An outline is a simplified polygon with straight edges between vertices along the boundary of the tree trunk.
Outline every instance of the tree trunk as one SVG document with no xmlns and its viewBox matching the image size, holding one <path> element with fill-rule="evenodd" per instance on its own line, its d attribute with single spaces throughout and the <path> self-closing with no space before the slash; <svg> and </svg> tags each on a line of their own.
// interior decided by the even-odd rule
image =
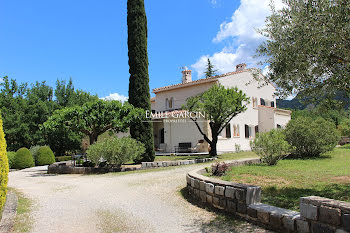
<svg viewBox="0 0 350 233">
<path fill-rule="evenodd" d="M 94 133 L 90 135 L 89 136 L 89 142 L 91 146 L 93 144 L 97 141 L 98 135 Z"/>
<path fill-rule="evenodd" d="M 216 157 L 217 155 L 217 143 L 218 137 L 216 133 L 212 133 L 212 140 L 210 144 L 211 149 L 210 154 L 211 157 Z"/>
</svg>

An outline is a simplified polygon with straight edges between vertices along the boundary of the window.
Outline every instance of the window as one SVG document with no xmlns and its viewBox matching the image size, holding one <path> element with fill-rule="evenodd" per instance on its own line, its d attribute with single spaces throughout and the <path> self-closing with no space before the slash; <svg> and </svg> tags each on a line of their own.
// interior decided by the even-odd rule
<svg viewBox="0 0 350 233">
<path fill-rule="evenodd" d="M 265 106 L 265 100 L 262 98 L 260 98 L 260 104 L 264 106 Z"/>
<path fill-rule="evenodd" d="M 245 125 L 245 138 L 252 138 L 253 136 L 252 127 L 251 127 L 247 125 Z"/>
<path fill-rule="evenodd" d="M 257 124 L 255 127 L 255 135 L 259 132 L 259 128 Z"/>
<path fill-rule="evenodd" d="M 258 104 L 257 103 L 257 98 L 256 97 L 252 97 L 253 108 L 256 108 Z"/>
<path fill-rule="evenodd" d="M 275 107 L 275 105 L 274 101 L 271 101 L 271 107 Z"/>
<path fill-rule="evenodd" d="M 168 97 L 167 99 L 166 97 L 165 104 L 165 108 L 168 109 L 169 103 Z"/>
<path fill-rule="evenodd" d="M 231 128 L 230 125 L 231 127 L 230 123 L 226 126 L 226 138 L 231 138 Z"/>
<path fill-rule="evenodd" d="M 172 109 L 173 107 L 173 103 L 174 99 L 172 97 L 169 102 L 169 109 Z"/>
<path fill-rule="evenodd" d="M 239 125 L 238 124 L 234 124 L 233 127 L 233 136 L 235 137 L 239 137 L 240 135 Z"/>
<path fill-rule="evenodd" d="M 281 125 L 277 124 L 277 129 L 281 129 L 283 127 Z"/>
</svg>

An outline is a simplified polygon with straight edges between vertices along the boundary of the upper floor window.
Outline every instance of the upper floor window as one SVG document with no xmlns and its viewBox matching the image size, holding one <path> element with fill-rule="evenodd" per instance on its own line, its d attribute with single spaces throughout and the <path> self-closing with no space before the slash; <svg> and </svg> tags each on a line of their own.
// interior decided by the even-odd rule
<svg viewBox="0 0 350 233">
<path fill-rule="evenodd" d="M 266 106 L 265 105 L 265 100 L 262 98 L 260 98 L 260 105 Z"/>
<path fill-rule="evenodd" d="M 256 97 L 252 97 L 252 100 L 253 108 L 256 108 L 258 106 L 257 99 Z"/>
<path fill-rule="evenodd" d="M 174 107 L 174 99 L 172 96 L 170 99 L 166 98 L 165 103 L 165 108 L 168 109 L 173 109 Z"/>
</svg>

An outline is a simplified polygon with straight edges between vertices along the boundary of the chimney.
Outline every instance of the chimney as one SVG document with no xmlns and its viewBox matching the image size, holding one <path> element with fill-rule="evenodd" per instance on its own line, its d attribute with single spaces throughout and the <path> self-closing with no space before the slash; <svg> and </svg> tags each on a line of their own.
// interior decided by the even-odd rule
<svg viewBox="0 0 350 233">
<path fill-rule="evenodd" d="M 184 70 L 182 72 L 182 83 L 185 83 L 192 82 L 191 70 L 188 70 L 187 67 L 184 67 Z"/>
<path fill-rule="evenodd" d="M 237 71 L 241 71 L 245 70 L 247 65 L 244 63 L 236 65 L 236 73 Z"/>
</svg>

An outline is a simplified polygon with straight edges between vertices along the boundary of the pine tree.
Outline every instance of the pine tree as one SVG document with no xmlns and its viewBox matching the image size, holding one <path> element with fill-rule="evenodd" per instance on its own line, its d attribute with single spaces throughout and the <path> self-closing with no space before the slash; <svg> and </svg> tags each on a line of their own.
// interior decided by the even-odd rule
<svg viewBox="0 0 350 233">
<path fill-rule="evenodd" d="M 208 78 L 216 75 L 217 70 L 213 68 L 215 67 L 214 66 L 211 62 L 209 58 L 208 57 L 207 64 L 207 69 L 205 73 L 205 77 Z"/>
<path fill-rule="evenodd" d="M 148 64 L 147 41 L 147 20 L 144 5 L 144 0 L 127 0 L 127 13 L 128 35 L 128 45 L 129 67 L 130 78 L 129 81 L 129 103 L 136 107 L 142 108 L 149 111 L 151 107 L 150 98 Z M 154 161 L 153 126 L 151 122 L 140 123 L 131 125 L 130 130 L 131 137 L 141 142 L 145 145 L 146 151 L 139 162 L 142 161 Z"/>
</svg>

